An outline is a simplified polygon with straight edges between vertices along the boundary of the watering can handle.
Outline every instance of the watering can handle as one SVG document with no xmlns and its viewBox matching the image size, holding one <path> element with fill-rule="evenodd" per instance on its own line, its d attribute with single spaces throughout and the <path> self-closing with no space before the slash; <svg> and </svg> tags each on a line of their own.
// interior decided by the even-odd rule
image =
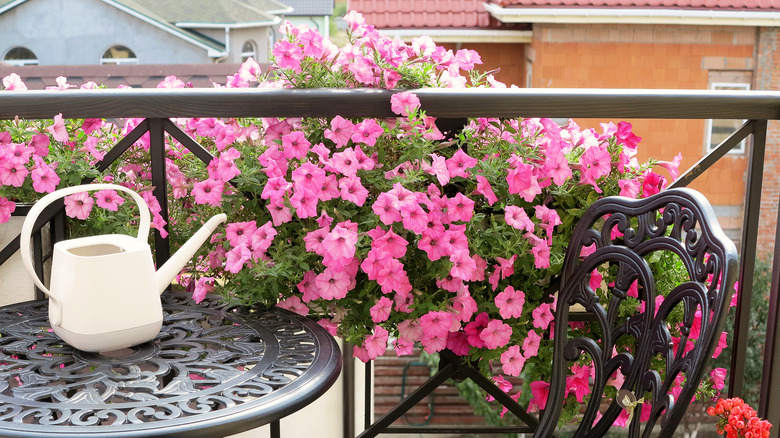
<svg viewBox="0 0 780 438">
<path fill-rule="evenodd" d="M 86 191 L 111 190 L 121 191 L 129 194 L 138 205 L 140 217 L 138 239 L 147 242 L 150 226 L 150 214 L 147 204 L 139 194 L 132 190 L 125 187 L 113 184 L 87 184 L 60 189 L 43 197 L 32 206 L 23 223 L 20 235 L 20 246 L 21 258 L 24 266 L 32 278 L 36 286 L 55 302 L 59 302 L 44 285 L 33 268 L 30 249 L 30 240 L 36 219 L 45 208 L 54 201 L 63 197 L 73 194 Z"/>
</svg>

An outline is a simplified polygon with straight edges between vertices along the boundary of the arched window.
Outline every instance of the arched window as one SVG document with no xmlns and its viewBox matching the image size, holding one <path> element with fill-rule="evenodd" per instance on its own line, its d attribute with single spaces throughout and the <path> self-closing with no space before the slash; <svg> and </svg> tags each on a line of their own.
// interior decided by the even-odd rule
<svg viewBox="0 0 780 438">
<path fill-rule="evenodd" d="M 138 60 L 134 52 L 126 46 L 119 45 L 115 45 L 105 51 L 101 58 L 101 64 L 136 64 Z"/>
<path fill-rule="evenodd" d="M 246 61 L 246 60 L 251 57 L 257 61 L 256 51 L 257 52 L 255 43 L 251 40 L 247 40 L 242 47 L 242 51 L 241 56 L 242 58 L 242 62 Z"/>
<path fill-rule="evenodd" d="M 14 47 L 6 53 L 3 59 L 5 63 L 16 66 L 31 65 L 38 65 L 38 60 L 35 54 L 30 50 L 24 47 Z"/>
</svg>

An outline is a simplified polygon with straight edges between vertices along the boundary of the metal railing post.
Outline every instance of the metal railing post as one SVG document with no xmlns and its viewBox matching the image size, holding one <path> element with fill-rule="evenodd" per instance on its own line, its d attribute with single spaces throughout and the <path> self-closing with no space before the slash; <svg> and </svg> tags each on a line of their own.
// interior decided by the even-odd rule
<svg viewBox="0 0 780 438">
<path fill-rule="evenodd" d="M 167 189 L 164 134 L 164 119 L 154 118 L 149 120 L 150 145 L 151 167 L 153 189 L 153 193 L 160 205 L 161 210 L 159 214 L 168 227 L 169 223 L 167 201 Z M 159 230 L 155 230 L 154 236 L 155 246 L 155 261 L 158 268 L 168 260 L 170 256 L 170 247 L 168 239 L 163 238 Z"/>
</svg>

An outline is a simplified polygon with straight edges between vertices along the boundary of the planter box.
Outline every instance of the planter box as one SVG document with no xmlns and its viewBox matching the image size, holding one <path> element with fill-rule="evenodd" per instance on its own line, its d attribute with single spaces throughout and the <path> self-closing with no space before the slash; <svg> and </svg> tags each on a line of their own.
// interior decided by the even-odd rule
<svg viewBox="0 0 780 438">
<path fill-rule="evenodd" d="M 0 306 L 17 302 L 26 301 L 43 297 L 38 292 L 32 280 L 23 266 L 18 248 L 18 242 L 14 242 L 19 235 L 23 223 L 31 205 L 17 203 L 17 207 L 9 221 L 0 225 Z M 58 213 L 52 219 L 45 223 L 39 232 L 34 233 L 32 245 L 33 251 L 33 262 L 41 277 L 44 284 L 48 286 L 51 263 L 51 258 L 53 243 L 61 239 L 64 233 L 64 213 Z M 10 257 L 6 258 L 10 253 Z"/>
</svg>

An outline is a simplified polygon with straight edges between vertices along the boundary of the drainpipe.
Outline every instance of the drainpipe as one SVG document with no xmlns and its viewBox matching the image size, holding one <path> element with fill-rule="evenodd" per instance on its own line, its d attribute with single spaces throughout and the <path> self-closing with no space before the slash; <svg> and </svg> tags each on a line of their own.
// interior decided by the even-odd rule
<svg viewBox="0 0 780 438">
<path fill-rule="evenodd" d="M 223 53 L 219 54 L 219 57 L 214 60 L 214 63 L 220 63 L 226 60 L 227 59 L 230 52 L 230 29 L 229 27 L 225 27 L 225 50 Z"/>
</svg>

